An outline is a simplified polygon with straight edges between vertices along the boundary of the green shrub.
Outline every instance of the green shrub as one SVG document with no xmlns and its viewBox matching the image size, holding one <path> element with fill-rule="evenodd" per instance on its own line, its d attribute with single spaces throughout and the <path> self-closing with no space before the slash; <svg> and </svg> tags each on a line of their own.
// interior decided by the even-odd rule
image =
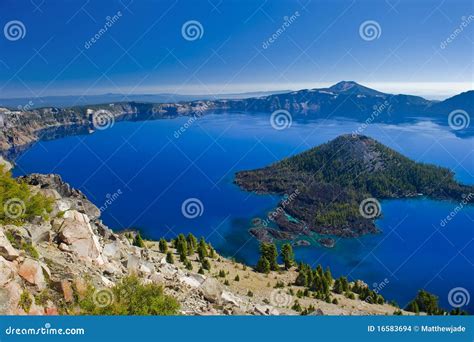
<svg viewBox="0 0 474 342">
<path fill-rule="evenodd" d="M 133 241 L 133 245 L 141 248 L 145 248 L 146 247 L 143 239 L 142 238 L 140 233 L 138 232 L 135 236 L 134 240 Z"/>
<path fill-rule="evenodd" d="M 174 259 L 173 254 L 169 251 L 168 250 L 166 257 L 166 262 L 170 264 L 174 264 Z"/>
<path fill-rule="evenodd" d="M 159 249 L 161 253 L 167 253 L 168 249 L 168 246 L 166 240 L 163 238 L 162 237 L 159 241 Z"/>
<path fill-rule="evenodd" d="M 208 259 L 206 258 L 202 260 L 202 268 L 206 270 L 210 271 L 211 267 L 211 265 Z"/>
<path fill-rule="evenodd" d="M 24 289 L 20 296 L 19 303 L 18 301 L 18 306 L 23 309 L 26 313 L 29 313 L 31 306 L 33 303 L 33 301 L 29 293 L 26 289 Z"/>
<path fill-rule="evenodd" d="M 52 210 L 53 199 L 45 196 L 39 193 L 33 194 L 27 184 L 12 178 L 11 173 L 3 171 L 4 167 L 0 164 L 0 224 L 10 224 L 19 225 L 37 216 L 47 219 L 49 214 Z"/>
<path fill-rule="evenodd" d="M 85 315 L 174 315 L 178 314 L 179 304 L 174 298 L 164 294 L 162 286 L 154 284 L 142 284 L 137 276 L 130 276 L 122 279 L 117 285 L 109 289 L 105 289 L 103 294 L 107 300 L 103 302 L 98 302 L 98 291 L 92 288 L 88 293 L 85 298 L 79 301 L 80 314 Z"/>
</svg>

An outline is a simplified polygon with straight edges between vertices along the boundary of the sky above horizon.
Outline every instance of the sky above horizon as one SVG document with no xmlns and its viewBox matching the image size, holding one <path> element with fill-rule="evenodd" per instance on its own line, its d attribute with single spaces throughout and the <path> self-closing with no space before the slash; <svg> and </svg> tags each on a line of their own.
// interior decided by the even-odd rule
<svg viewBox="0 0 474 342">
<path fill-rule="evenodd" d="M 99 1 L 77 0 L 2 0 L 0 6 L 2 34 L 0 38 L 0 98 L 17 97 L 30 98 L 59 95 L 90 95 L 108 93 L 137 94 L 149 93 L 216 94 L 325 87 L 343 80 L 351 80 L 386 92 L 415 94 L 433 98 L 450 96 L 473 88 L 474 6 L 471 0 L 391 0 L 353 1 L 279 0 L 201 0 L 103 0 Z"/>
</svg>

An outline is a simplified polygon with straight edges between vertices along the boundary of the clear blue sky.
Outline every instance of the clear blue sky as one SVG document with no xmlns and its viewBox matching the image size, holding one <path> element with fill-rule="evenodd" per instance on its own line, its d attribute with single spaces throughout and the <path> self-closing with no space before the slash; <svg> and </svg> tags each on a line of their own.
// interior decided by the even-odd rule
<svg viewBox="0 0 474 342">
<path fill-rule="evenodd" d="M 203 94 L 314 87 L 326 85 L 342 80 L 354 80 L 386 91 L 427 94 L 450 94 L 472 87 L 474 26 L 473 0 L 430 1 L 426 0 L 323 1 L 311 0 L 226 0 L 178 1 L 158 0 L 45 0 L 1 0 L 0 8 L 0 97 L 28 97 L 52 95 L 115 93 L 151 93 L 162 92 Z M 195 19 L 202 25 L 202 38 L 192 41 L 183 39 L 182 24 Z M 17 40 L 8 40 L 3 29 L 11 20 L 18 20 L 25 26 L 25 36 Z M 373 40 L 363 40 L 358 29 L 367 20 L 374 20 L 380 27 L 380 36 Z M 86 44 L 107 22 L 106 17 L 116 15 L 119 11 L 123 15 L 87 49 Z M 463 17 L 467 25 L 442 49 L 441 44 L 462 25 Z M 277 33 L 287 16 L 295 19 L 283 32 Z M 263 44 L 276 32 L 277 38 L 264 49 Z"/>
</svg>

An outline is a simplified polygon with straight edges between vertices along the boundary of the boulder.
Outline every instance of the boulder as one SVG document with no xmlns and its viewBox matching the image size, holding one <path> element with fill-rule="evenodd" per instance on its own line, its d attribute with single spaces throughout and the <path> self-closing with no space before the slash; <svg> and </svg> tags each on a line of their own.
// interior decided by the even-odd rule
<svg viewBox="0 0 474 342">
<path fill-rule="evenodd" d="M 0 168 L 1 168 L 3 172 L 7 172 L 11 170 L 12 169 L 12 165 L 9 161 L 5 160 L 1 155 L 0 158 Z"/>
<path fill-rule="evenodd" d="M 0 314 L 7 315 L 16 315 L 20 313 L 20 310 L 18 306 L 19 299 L 21 294 L 23 290 L 17 282 L 13 281 L 4 286 L 5 287 L 0 287 Z"/>
<path fill-rule="evenodd" d="M 238 296 L 232 293 L 227 291 L 223 291 L 221 295 L 221 300 L 222 298 L 223 303 L 230 304 L 237 306 L 239 306 L 242 301 Z"/>
<path fill-rule="evenodd" d="M 141 273 L 147 275 L 151 274 L 152 272 L 152 270 L 148 266 L 143 263 L 141 264 L 140 264 L 139 268 L 138 268 L 140 272 Z"/>
<path fill-rule="evenodd" d="M 198 280 L 192 277 L 186 276 L 179 278 L 179 280 L 180 282 L 185 284 L 191 287 L 196 288 L 200 286 L 201 284 Z"/>
<path fill-rule="evenodd" d="M 261 305 L 257 304 L 254 308 L 254 313 L 258 315 L 279 315 L 279 311 L 275 308 L 271 306 L 267 305 Z"/>
<path fill-rule="evenodd" d="M 71 206 L 69 202 L 65 200 L 61 199 L 54 202 L 56 203 L 56 207 L 58 212 L 65 212 L 71 209 Z"/>
<path fill-rule="evenodd" d="M 46 270 L 46 266 L 41 264 L 39 261 L 29 258 L 28 258 L 19 266 L 18 274 L 25 280 L 32 285 L 37 286 L 39 290 L 46 288 L 46 282 L 43 271 L 49 273 L 49 270 Z"/>
<path fill-rule="evenodd" d="M 70 303 L 71 303 L 74 301 L 73 290 L 71 283 L 67 280 L 62 280 L 60 284 L 61 290 L 62 291 L 65 302 Z"/>
<path fill-rule="evenodd" d="M 0 257 L 0 287 L 2 287 L 6 284 L 12 280 L 15 274 L 15 270 L 14 267 L 11 262 L 7 261 L 4 257 Z"/>
<path fill-rule="evenodd" d="M 7 260 L 12 261 L 19 257 L 19 252 L 14 248 L 13 247 L 10 242 L 7 238 L 2 230 L 0 230 L 0 256 L 1 256 Z"/>
<path fill-rule="evenodd" d="M 84 299 L 87 294 L 88 290 L 88 286 L 86 282 L 81 278 L 75 278 L 73 281 L 73 286 L 77 293 L 80 299 Z"/>
<path fill-rule="evenodd" d="M 220 303 L 223 290 L 221 285 L 216 279 L 212 278 L 208 278 L 201 284 L 200 289 L 205 299 L 213 303 Z"/>
<path fill-rule="evenodd" d="M 71 210 L 65 213 L 66 218 L 62 220 L 59 230 L 59 240 L 70 246 L 70 250 L 76 253 L 81 257 L 95 261 L 100 265 L 105 264 L 101 254 L 102 250 L 97 236 L 93 232 L 87 216 L 76 211 Z"/>
<path fill-rule="evenodd" d="M 159 273 L 155 272 L 148 278 L 153 282 L 151 283 L 161 284 L 165 282 L 165 278 Z"/>
<path fill-rule="evenodd" d="M 128 255 L 128 256 L 127 260 L 122 264 L 127 268 L 128 272 L 135 273 L 137 272 L 140 266 L 140 258 L 137 257 L 133 255 Z"/>
<path fill-rule="evenodd" d="M 27 225 L 26 227 L 29 232 L 31 237 L 31 241 L 35 243 L 46 242 L 50 242 L 53 238 L 53 234 L 51 225 L 48 223 L 43 223 L 37 225 L 31 226 L 33 225 Z"/>
<path fill-rule="evenodd" d="M 113 242 L 105 244 L 102 253 L 105 256 L 110 259 L 119 260 L 122 258 L 123 254 L 122 250 L 124 247 L 120 240 L 116 240 Z"/>
</svg>

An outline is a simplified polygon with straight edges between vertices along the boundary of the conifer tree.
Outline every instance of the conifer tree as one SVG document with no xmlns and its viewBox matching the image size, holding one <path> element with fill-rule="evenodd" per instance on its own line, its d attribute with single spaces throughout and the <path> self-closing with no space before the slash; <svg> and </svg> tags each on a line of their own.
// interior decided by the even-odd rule
<svg viewBox="0 0 474 342">
<path fill-rule="evenodd" d="M 166 262 L 170 264 L 174 264 L 174 259 L 173 254 L 169 251 L 168 250 L 166 257 Z"/>
<path fill-rule="evenodd" d="M 145 247 L 145 244 L 140 234 L 140 232 L 136 232 L 138 233 L 136 234 L 133 242 L 133 245 L 138 247 L 143 248 Z"/>
<path fill-rule="evenodd" d="M 286 243 L 284 244 L 283 245 L 281 251 L 282 256 L 285 267 L 285 269 L 289 269 L 293 266 L 294 262 L 294 255 L 293 250 L 291 244 L 287 243 Z"/>
<path fill-rule="evenodd" d="M 271 268 L 270 263 L 264 256 L 261 256 L 258 262 L 257 261 L 256 270 L 258 272 L 267 274 L 269 273 Z"/>
<path fill-rule="evenodd" d="M 168 249 L 168 246 L 166 240 L 163 238 L 162 237 L 159 241 L 159 249 L 161 253 L 167 253 Z"/>
</svg>

